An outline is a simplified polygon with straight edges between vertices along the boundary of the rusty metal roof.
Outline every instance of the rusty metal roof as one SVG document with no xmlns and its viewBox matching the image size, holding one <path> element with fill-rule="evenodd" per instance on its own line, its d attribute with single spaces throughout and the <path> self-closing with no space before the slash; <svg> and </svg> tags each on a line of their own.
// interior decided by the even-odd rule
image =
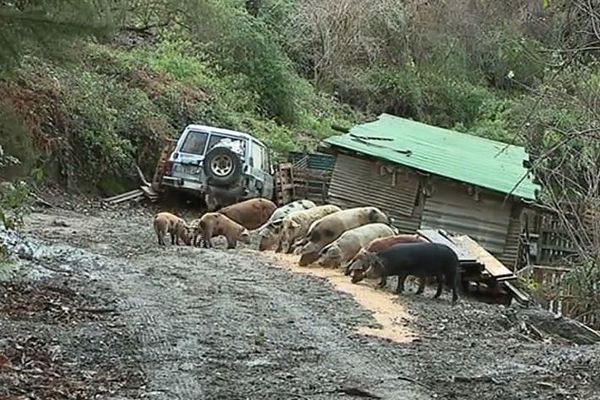
<svg viewBox="0 0 600 400">
<path fill-rule="evenodd" d="M 378 158 L 440 176 L 529 200 L 536 200 L 535 192 L 540 187 L 533 183 L 532 177 L 523 165 L 523 161 L 529 159 L 524 147 L 511 145 L 467 134 L 449 130 L 382 113 L 376 121 L 355 126 L 347 134 L 331 137 L 325 140 L 327 144 Z"/>
</svg>

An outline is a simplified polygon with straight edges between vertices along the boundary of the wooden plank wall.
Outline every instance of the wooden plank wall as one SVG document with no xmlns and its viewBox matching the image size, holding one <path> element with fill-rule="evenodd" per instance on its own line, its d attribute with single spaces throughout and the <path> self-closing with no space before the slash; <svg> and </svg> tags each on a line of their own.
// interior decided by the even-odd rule
<svg viewBox="0 0 600 400">
<path fill-rule="evenodd" d="M 522 230 L 521 215 L 523 210 L 522 206 L 515 203 L 512 208 L 508 227 L 506 235 L 506 239 L 503 251 L 499 258 L 500 261 L 508 268 L 513 271 L 516 269 L 521 249 L 520 237 Z"/>
<path fill-rule="evenodd" d="M 275 166 L 275 189 L 276 193 L 275 197 L 278 204 L 281 205 L 297 200 L 307 199 L 321 205 L 329 203 L 328 193 L 333 170 L 334 158 L 335 157 L 323 154 L 307 154 L 293 153 L 292 162 L 279 164 Z"/>
<path fill-rule="evenodd" d="M 388 170 L 383 166 L 374 161 L 345 154 L 338 154 L 330 185 L 329 194 L 330 202 L 344 208 L 367 206 L 375 206 L 394 219 L 394 224 L 402 233 L 414 233 L 419 228 L 421 219 L 421 210 L 419 206 L 420 188 L 420 179 L 417 174 L 403 168 L 396 168 L 392 170 Z"/>
<path fill-rule="evenodd" d="M 423 213 L 421 227 L 431 229 L 443 229 L 452 234 L 470 236 L 488 250 L 498 257 L 502 256 L 505 247 L 511 212 L 512 202 L 504 202 L 503 197 L 483 190 L 477 195 L 470 193 L 467 185 L 462 184 L 443 179 L 429 178 L 431 194 L 426 198 Z"/>
</svg>

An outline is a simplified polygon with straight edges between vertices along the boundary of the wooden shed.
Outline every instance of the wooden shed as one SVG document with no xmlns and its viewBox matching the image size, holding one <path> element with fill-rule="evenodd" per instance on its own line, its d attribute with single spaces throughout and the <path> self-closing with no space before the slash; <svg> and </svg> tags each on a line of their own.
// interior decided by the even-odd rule
<svg viewBox="0 0 600 400">
<path fill-rule="evenodd" d="M 403 232 L 411 233 L 419 229 L 443 229 L 452 234 L 467 235 L 475 240 L 507 266 L 512 267 L 516 259 L 521 225 L 520 217 L 527 201 L 535 200 L 537 188 L 522 163 L 529 158 L 524 148 L 432 126 L 382 113 L 376 121 L 356 126 L 347 133 L 326 139 L 325 143 L 336 157 L 328 195 L 331 202 L 346 207 L 369 205 L 377 206 L 392 217 L 395 225 Z"/>
</svg>

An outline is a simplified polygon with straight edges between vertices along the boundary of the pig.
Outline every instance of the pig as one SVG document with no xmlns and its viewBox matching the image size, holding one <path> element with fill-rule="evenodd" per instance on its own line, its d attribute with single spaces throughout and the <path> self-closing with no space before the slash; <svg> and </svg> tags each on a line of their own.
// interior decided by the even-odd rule
<svg viewBox="0 0 600 400">
<path fill-rule="evenodd" d="M 193 246 L 197 246 L 198 238 L 202 237 L 201 236 L 202 229 L 200 227 L 200 218 L 199 218 L 192 220 L 189 225 L 190 230 L 191 234 L 191 242 Z"/>
<path fill-rule="evenodd" d="M 160 212 L 154 216 L 153 222 L 153 226 L 157 236 L 159 245 L 165 245 L 164 238 L 168 232 L 171 238 L 171 245 L 180 245 L 180 238 L 187 245 L 191 245 L 191 236 L 189 228 L 183 219 L 171 213 L 165 212 Z"/>
<path fill-rule="evenodd" d="M 281 227 L 280 240 L 278 250 L 289 253 L 293 250 L 295 241 L 305 236 L 306 233 L 312 225 L 318 220 L 328 215 L 341 211 L 341 208 L 334 205 L 323 205 L 301 211 L 292 212 L 282 220 Z"/>
<path fill-rule="evenodd" d="M 282 219 L 276 221 L 258 230 L 259 239 L 259 243 L 258 250 L 263 251 L 269 250 L 276 246 L 279 248 L 278 244 L 281 231 L 281 225 Z"/>
<path fill-rule="evenodd" d="M 345 232 L 337 239 L 330 244 L 326 246 L 321 250 L 318 262 L 321 266 L 328 267 L 340 267 L 355 256 L 363 247 L 375 239 L 388 237 L 394 234 L 393 228 L 386 224 L 382 223 L 371 223 L 355 228 L 349 230 Z"/>
<path fill-rule="evenodd" d="M 296 211 L 300 211 L 316 207 L 315 203 L 309 200 L 299 200 L 280 207 L 275 210 L 268 221 L 262 226 L 255 231 L 258 232 L 260 238 L 259 247 L 259 251 L 269 250 L 280 243 L 279 239 L 279 235 L 281 231 L 283 219 L 288 215 Z M 279 251 L 281 249 L 277 246 Z"/>
<path fill-rule="evenodd" d="M 299 266 L 305 266 L 314 262 L 318 259 L 320 250 L 334 241 L 343 233 L 348 230 L 370 223 L 382 223 L 389 224 L 389 219 L 385 214 L 375 207 L 358 207 L 337 212 L 326 216 L 320 219 L 317 223 L 313 224 L 307 233 L 306 237 L 309 242 L 302 248 Z"/>
<path fill-rule="evenodd" d="M 208 211 L 211 212 L 224 207 L 238 203 L 242 198 L 248 194 L 248 190 L 243 186 L 232 189 L 220 188 L 208 184 L 204 198 Z"/>
<path fill-rule="evenodd" d="M 272 201 L 264 198 L 254 198 L 239 203 L 228 206 L 219 210 L 219 213 L 228 217 L 249 230 L 254 230 L 260 227 L 267 222 L 277 207 Z"/>
<path fill-rule="evenodd" d="M 396 235 L 379 238 L 374 239 L 356 254 L 345 266 L 345 274 L 347 277 L 350 273 L 351 266 L 355 270 L 365 270 L 368 266 L 364 263 L 368 259 L 365 255 L 365 253 L 377 253 L 393 245 L 401 243 L 412 243 L 425 242 L 427 241 L 418 235 L 411 235 L 403 234 L 401 235 Z"/>
<path fill-rule="evenodd" d="M 274 211 L 269 221 L 282 220 L 286 216 L 292 213 L 292 212 L 305 210 L 316 207 L 315 203 L 309 200 L 298 200 L 278 208 Z"/>
<path fill-rule="evenodd" d="M 439 298 L 442 292 L 444 279 L 446 283 L 452 290 L 452 305 L 458 300 L 457 289 L 459 281 L 459 260 L 455 252 L 449 247 L 443 244 L 433 243 L 405 243 L 394 245 L 380 252 L 367 254 L 369 267 L 365 270 L 351 269 L 352 283 L 357 283 L 364 279 L 380 279 L 379 287 L 385 287 L 388 276 L 398 276 L 397 294 L 403 292 L 405 279 L 410 275 L 422 278 L 431 277 L 437 277 L 438 287 L 434 298 Z"/>
<path fill-rule="evenodd" d="M 248 230 L 243 226 L 231 219 L 225 215 L 215 212 L 211 212 L 209 213 L 205 213 L 200 219 L 194 234 L 195 237 L 201 236 L 204 247 L 213 247 L 211 240 L 214 237 L 222 235 L 226 237 L 227 243 L 227 248 L 231 249 L 235 248 L 238 240 L 249 245 L 250 241 L 250 236 Z"/>
</svg>

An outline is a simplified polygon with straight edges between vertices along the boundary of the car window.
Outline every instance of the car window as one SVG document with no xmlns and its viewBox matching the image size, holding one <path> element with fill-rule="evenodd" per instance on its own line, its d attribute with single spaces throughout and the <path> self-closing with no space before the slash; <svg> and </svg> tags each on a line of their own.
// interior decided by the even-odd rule
<svg viewBox="0 0 600 400">
<path fill-rule="evenodd" d="M 262 164 L 262 170 L 268 173 L 270 172 L 269 165 L 269 156 L 267 148 L 261 146 L 262 156 L 263 163 Z"/>
<path fill-rule="evenodd" d="M 252 165 L 253 167 L 258 169 L 262 169 L 263 161 L 262 148 L 258 144 L 256 141 L 252 141 L 252 158 L 253 160 Z"/>
<path fill-rule="evenodd" d="M 246 152 L 246 145 L 245 140 L 228 136 L 223 135 L 214 133 L 212 133 L 210 137 L 208 146 L 208 150 L 212 149 L 214 146 L 220 143 L 225 144 L 235 150 L 240 150 L 244 155 Z"/>
<path fill-rule="evenodd" d="M 189 131 L 183 143 L 181 148 L 181 152 L 185 153 L 201 155 L 204 154 L 204 151 L 208 136 L 206 132 L 193 131 Z"/>
<path fill-rule="evenodd" d="M 257 145 L 257 146 L 260 150 L 260 158 L 261 162 L 259 168 L 263 170 L 264 171 L 266 171 L 267 159 L 267 154 L 265 153 L 265 149 L 263 146 Z"/>
</svg>

